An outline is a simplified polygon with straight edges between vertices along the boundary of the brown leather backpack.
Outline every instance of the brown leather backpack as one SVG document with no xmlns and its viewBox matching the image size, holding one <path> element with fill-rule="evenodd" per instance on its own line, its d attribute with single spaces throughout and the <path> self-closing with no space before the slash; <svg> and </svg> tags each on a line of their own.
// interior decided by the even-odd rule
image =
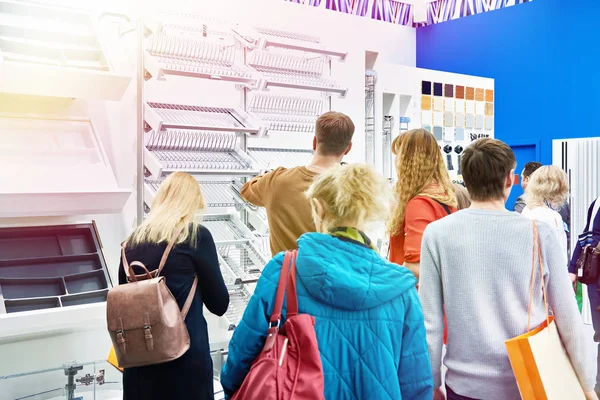
<svg viewBox="0 0 600 400">
<path fill-rule="evenodd" d="M 166 284 L 166 279 L 160 275 L 170 252 L 183 230 L 183 226 L 172 238 L 164 252 L 157 270 L 149 272 L 143 263 L 135 261 L 128 264 L 125 253 L 125 242 L 122 246 L 122 262 L 128 280 L 127 284 L 117 286 L 110 290 L 107 297 L 107 324 L 120 368 L 128 368 L 158 364 L 174 360 L 182 356 L 190 348 L 190 337 L 184 321 L 193 301 L 199 277 L 195 276 L 192 287 L 182 310 L 180 310 L 178 304 Z M 146 272 L 141 275 L 135 275 L 133 266 L 139 267 Z"/>
</svg>

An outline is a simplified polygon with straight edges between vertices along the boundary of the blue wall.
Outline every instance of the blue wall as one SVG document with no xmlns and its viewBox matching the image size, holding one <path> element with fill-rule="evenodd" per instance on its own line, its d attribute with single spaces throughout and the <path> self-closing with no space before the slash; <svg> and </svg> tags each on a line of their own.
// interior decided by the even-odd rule
<svg viewBox="0 0 600 400">
<path fill-rule="evenodd" d="M 551 164 L 551 139 L 600 136 L 600 113 L 600 26 L 597 21 L 600 10 L 600 0 L 536 0 L 532 2 L 417 29 L 417 67 L 495 78 L 495 137 L 511 144 L 541 143 L 541 163 Z"/>
</svg>

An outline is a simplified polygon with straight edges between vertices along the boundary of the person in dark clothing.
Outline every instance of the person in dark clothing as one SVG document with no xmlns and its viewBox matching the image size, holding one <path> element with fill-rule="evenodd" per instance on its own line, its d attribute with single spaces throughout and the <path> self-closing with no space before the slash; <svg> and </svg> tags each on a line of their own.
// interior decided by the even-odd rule
<svg viewBox="0 0 600 400">
<path fill-rule="evenodd" d="M 229 304 L 229 294 L 220 271 L 215 243 L 209 231 L 198 223 L 195 215 L 198 210 L 204 209 L 204 202 L 198 182 L 190 175 L 181 172 L 177 172 L 170 175 L 161 185 L 153 202 L 152 210 L 146 219 L 128 238 L 126 244 L 126 259 L 141 262 L 151 271 L 156 270 L 173 232 L 184 224 L 189 226 L 181 235 L 169 255 L 161 275 L 165 277 L 167 285 L 181 308 L 185 302 L 193 283 L 195 274 L 199 277 L 197 290 L 185 322 L 190 336 L 190 349 L 180 358 L 170 362 L 142 367 L 126 368 L 123 373 L 124 400 L 197 400 L 214 399 L 213 378 L 213 368 L 209 345 L 207 324 L 203 314 L 203 304 L 211 312 L 220 316 L 226 312 Z M 119 284 L 126 284 L 127 280 L 121 259 L 119 270 Z M 143 273 L 135 268 L 136 274 Z"/>
<path fill-rule="evenodd" d="M 597 246 L 600 241 L 600 214 L 598 211 L 600 208 L 600 198 L 597 198 L 590 206 L 588 210 L 586 226 L 582 235 L 580 235 L 578 243 L 574 246 L 573 253 L 569 267 L 569 272 L 572 281 L 575 281 L 577 274 L 577 262 L 582 251 L 583 247 L 581 241 L 585 245 Z M 598 372 L 596 378 L 595 392 L 600 396 L 600 306 L 600 293 L 598 293 L 598 286 L 593 284 L 587 284 L 588 296 L 592 312 L 592 320 L 594 331 L 594 341 L 599 343 L 599 351 L 597 359 Z"/>
<path fill-rule="evenodd" d="M 530 175 L 542 166 L 542 163 L 532 161 L 525 164 L 524 168 L 521 174 L 521 186 L 524 192 L 526 190 Z M 515 203 L 513 210 L 521 214 L 526 205 L 526 198 L 525 194 L 518 197 Z"/>
</svg>

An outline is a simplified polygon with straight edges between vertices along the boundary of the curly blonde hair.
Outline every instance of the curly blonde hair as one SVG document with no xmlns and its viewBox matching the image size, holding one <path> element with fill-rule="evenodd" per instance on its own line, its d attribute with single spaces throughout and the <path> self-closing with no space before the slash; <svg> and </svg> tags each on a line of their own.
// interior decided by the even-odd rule
<svg viewBox="0 0 600 400">
<path fill-rule="evenodd" d="M 568 176 L 563 170 L 555 166 L 542 166 L 535 171 L 530 177 L 526 190 L 526 203 L 529 208 L 533 208 L 548 204 L 554 209 L 560 209 L 564 204 L 567 199 L 569 188 Z"/>
<path fill-rule="evenodd" d="M 399 234 L 403 230 L 404 216 L 407 203 L 418 194 L 429 197 L 451 207 L 457 207 L 457 200 L 436 139 L 430 132 L 424 129 L 413 129 L 402 134 L 395 139 L 392 144 L 392 151 L 396 158 L 396 164 L 398 180 L 395 186 L 395 206 L 389 223 L 388 230 L 391 235 Z M 437 190 L 428 190 L 431 185 L 438 185 Z"/>
<path fill-rule="evenodd" d="M 316 199 L 323 205 L 326 214 L 322 220 L 324 226 L 328 229 L 338 227 L 342 224 L 352 224 L 355 228 L 370 222 L 383 221 L 387 218 L 389 210 L 389 200 L 391 196 L 391 191 L 385 178 L 373 170 L 370 166 L 363 164 L 350 164 L 337 166 L 329 169 L 317 178 L 311 185 L 305 194 L 309 200 Z M 315 212 L 312 201 L 313 213 Z"/>
</svg>

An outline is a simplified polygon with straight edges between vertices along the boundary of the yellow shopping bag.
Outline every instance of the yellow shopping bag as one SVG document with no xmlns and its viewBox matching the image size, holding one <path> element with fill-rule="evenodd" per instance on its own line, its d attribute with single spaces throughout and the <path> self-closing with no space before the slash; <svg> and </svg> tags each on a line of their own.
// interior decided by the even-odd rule
<svg viewBox="0 0 600 400">
<path fill-rule="evenodd" d="M 123 372 L 123 368 L 119 367 L 119 366 L 116 354 L 114 348 L 115 347 L 111 347 L 107 359 L 108 363 L 112 365 L 116 368 L 122 372 Z"/>
<path fill-rule="evenodd" d="M 529 320 L 531 316 L 535 275 L 535 255 L 538 255 L 544 302 L 547 318 L 541 325 L 530 331 L 530 320 L 528 324 L 528 332 L 506 341 L 506 346 L 513 371 L 523 400 L 585 400 L 585 395 L 571 362 L 563 346 L 553 317 L 549 315 L 548 308 L 545 283 L 543 279 L 543 265 L 537 228 L 534 221 L 534 248 L 530 291 Z"/>
</svg>

